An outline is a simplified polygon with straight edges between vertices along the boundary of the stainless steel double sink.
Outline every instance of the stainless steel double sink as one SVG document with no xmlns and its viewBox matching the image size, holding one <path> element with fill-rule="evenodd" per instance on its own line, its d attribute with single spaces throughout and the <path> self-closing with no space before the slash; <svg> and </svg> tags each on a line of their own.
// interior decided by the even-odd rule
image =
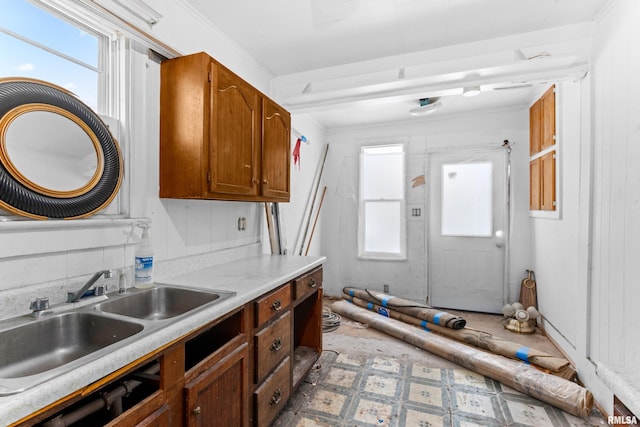
<svg viewBox="0 0 640 427">
<path fill-rule="evenodd" d="M 234 292 L 205 290 L 157 285 L 152 288 L 142 290 L 132 289 L 124 294 L 115 294 L 80 308 L 73 308 L 37 318 L 23 316 L 0 323 L 0 396 L 18 393 L 73 369 L 92 362 L 162 328 L 179 317 L 187 316 L 199 310 L 210 307 L 234 295 Z"/>
</svg>

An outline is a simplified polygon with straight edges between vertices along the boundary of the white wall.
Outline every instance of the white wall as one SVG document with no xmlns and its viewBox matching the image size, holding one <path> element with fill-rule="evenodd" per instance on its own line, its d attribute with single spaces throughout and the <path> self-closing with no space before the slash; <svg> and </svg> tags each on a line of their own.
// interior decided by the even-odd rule
<svg viewBox="0 0 640 427">
<path fill-rule="evenodd" d="M 545 325 L 561 330 L 568 343 L 574 348 L 582 320 L 577 318 L 572 310 L 566 310 L 569 304 L 575 304 L 578 299 L 584 303 L 588 288 L 577 280 L 580 267 L 578 257 L 580 241 L 580 184 L 581 172 L 580 161 L 581 151 L 589 148 L 588 139 L 583 140 L 581 107 L 582 91 L 588 89 L 589 79 L 576 82 L 563 82 L 556 84 L 557 136 L 558 152 L 556 157 L 558 172 L 557 178 L 559 182 L 557 197 L 560 219 L 532 217 L 532 253 L 533 269 L 536 275 L 539 310 L 545 319 Z"/>
<path fill-rule="evenodd" d="M 325 266 L 325 294 L 339 296 L 345 286 L 383 290 L 383 284 L 389 284 L 390 294 L 423 302 L 427 295 L 426 223 L 428 207 L 426 203 L 426 186 L 412 188 L 412 178 L 426 173 L 426 152 L 443 149 L 493 145 L 500 146 L 505 138 L 513 144 L 512 159 L 512 195 L 514 204 L 510 285 L 511 300 L 517 298 L 518 285 L 530 261 L 528 203 L 528 110 L 524 108 L 446 117 L 429 116 L 399 123 L 353 129 L 338 129 L 330 131 L 327 136 L 330 146 L 324 183 L 328 188 L 322 235 L 323 251 L 327 259 Z M 381 261 L 361 260 L 357 258 L 357 239 L 358 161 L 360 145 L 392 142 L 407 142 L 407 207 L 422 207 L 423 216 L 417 220 L 408 217 L 408 259 L 404 261 Z"/>
<path fill-rule="evenodd" d="M 640 147 L 638 143 L 640 135 L 640 84 L 636 78 L 640 73 L 640 53 L 637 48 L 640 32 L 637 23 L 640 19 L 640 3 L 632 0 L 613 1 L 595 23 L 592 51 L 592 71 L 589 79 L 577 89 L 570 89 L 571 95 L 561 110 L 564 114 L 562 140 L 562 218 L 558 220 L 534 219 L 533 224 L 533 237 L 535 249 L 535 268 L 538 273 L 540 302 L 547 330 L 576 363 L 581 379 L 608 412 L 612 413 L 612 394 L 616 393 L 635 414 L 640 413 L 640 398 L 638 366 L 640 362 L 640 322 L 636 314 L 640 291 L 635 281 L 637 262 L 640 256 L 640 167 Z"/>
</svg>

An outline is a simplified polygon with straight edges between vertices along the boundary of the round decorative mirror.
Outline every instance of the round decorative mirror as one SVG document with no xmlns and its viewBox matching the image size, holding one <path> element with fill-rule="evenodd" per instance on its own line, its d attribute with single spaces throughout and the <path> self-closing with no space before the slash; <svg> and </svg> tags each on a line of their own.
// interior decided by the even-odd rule
<svg viewBox="0 0 640 427">
<path fill-rule="evenodd" d="M 96 137 L 84 123 L 60 108 L 45 105 L 29 104 L 15 109 L 0 120 L 0 129 L 6 129 L 4 136 L 0 142 L 0 160 L 15 179 L 30 189 L 56 197 L 71 197 L 86 193 L 96 184 L 102 172 L 104 156 Z"/>
<path fill-rule="evenodd" d="M 106 207 L 116 195 L 122 180 L 122 159 L 117 141 L 113 137 L 106 126 L 92 110 L 64 89 L 37 79 L 0 79 L 0 208 L 16 214 L 38 219 L 57 218 L 76 218 L 89 216 Z"/>
</svg>

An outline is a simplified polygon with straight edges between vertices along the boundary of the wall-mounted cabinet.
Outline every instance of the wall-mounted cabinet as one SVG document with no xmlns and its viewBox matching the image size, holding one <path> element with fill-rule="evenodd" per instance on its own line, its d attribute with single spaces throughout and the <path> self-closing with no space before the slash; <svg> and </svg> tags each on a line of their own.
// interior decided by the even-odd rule
<svg viewBox="0 0 640 427">
<path fill-rule="evenodd" d="M 556 158 L 557 154 L 556 131 L 555 85 L 552 85 L 530 108 L 530 210 L 555 211 L 557 206 L 556 193 Z"/>
<path fill-rule="evenodd" d="M 198 53 L 165 61 L 161 65 L 160 175 L 160 197 L 255 201 L 289 201 L 289 180 L 290 114 L 284 109 L 205 53 Z"/>
</svg>

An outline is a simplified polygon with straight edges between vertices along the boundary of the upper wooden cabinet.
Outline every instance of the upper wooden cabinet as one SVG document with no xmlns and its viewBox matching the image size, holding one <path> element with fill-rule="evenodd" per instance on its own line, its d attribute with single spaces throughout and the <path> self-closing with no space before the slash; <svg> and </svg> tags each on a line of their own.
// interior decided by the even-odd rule
<svg viewBox="0 0 640 427">
<path fill-rule="evenodd" d="M 290 133 L 290 116 L 288 112 L 268 98 L 263 98 L 262 109 L 262 184 L 262 195 L 273 200 L 288 200 L 290 192 L 290 181 L 289 177 L 290 165 L 289 147 Z"/>
<path fill-rule="evenodd" d="M 557 206 L 556 195 L 556 116 L 555 85 L 552 85 L 530 108 L 530 210 L 555 211 Z"/>
<path fill-rule="evenodd" d="M 556 131 L 555 96 L 555 85 L 552 85 L 530 108 L 530 157 L 555 145 Z"/>
<path fill-rule="evenodd" d="M 204 52 L 164 61 L 161 66 L 160 169 L 160 197 L 256 201 L 289 201 L 289 178 L 290 114 L 285 110 Z"/>
</svg>

